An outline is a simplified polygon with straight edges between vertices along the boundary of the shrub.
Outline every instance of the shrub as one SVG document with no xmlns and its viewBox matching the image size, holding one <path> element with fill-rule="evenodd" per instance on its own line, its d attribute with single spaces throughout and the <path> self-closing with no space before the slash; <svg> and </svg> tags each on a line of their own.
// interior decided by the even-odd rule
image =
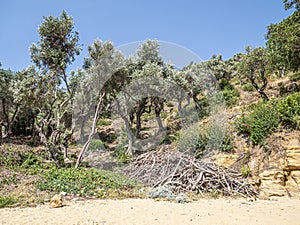
<svg viewBox="0 0 300 225">
<path fill-rule="evenodd" d="M 299 129 L 300 127 L 300 92 L 298 92 L 291 95 L 290 95 L 283 99 L 279 101 L 277 105 L 279 113 L 280 113 L 280 119 L 283 125 L 285 125 L 293 129 Z"/>
<path fill-rule="evenodd" d="M 218 124 L 215 123 L 205 127 L 200 127 L 196 124 L 192 126 L 187 129 L 181 129 L 181 137 L 177 144 L 177 149 L 180 151 L 187 151 L 193 153 L 196 158 L 202 158 L 206 151 L 214 150 L 218 150 L 226 152 L 231 152 L 234 147 L 232 138 L 227 128 L 225 129 Z"/>
<path fill-rule="evenodd" d="M 228 106 L 232 106 L 236 104 L 237 100 L 240 96 L 240 95 L 237 89 L 230 90 L 226 89 L 222 91 L 225 103 Z"/>
<path fill-rule="evenodd" d="M 293 129 L 300 129 L 300 93 L 298 92 L 278 100 L 274 100 L 264 103 L 260 103 L 253 107 L 252 111 L 247 115 L 243 114 L 241 118 L 236 121 L 236 125 L 241 132 L 248 134 L 251 140 L 255 144 L 263 144 L 265 138 L 273 132 L 280 124 L 284 125 Z"/>
<path fill-rule="evenodd" d="M 105 149 L 107 148 L 107 144 L 98 139 L 92 139 L 92 140 L 89 146 L 89 150 L 93 151 L 96 150 L 100 150 Z"/>
<path fill-rule="evenodd" d="M 273 132 L 278 126 L 280 121 L 279 118 L 279 114 L 277 109 L 276 108 L 276 104 L 273 102 L 267 102 L 269 103 L 265 103 L 259 104 L 254 107 L 252 112 L 247 115 L 242 115 L 242 116 L 239 120 L 238 119 L 236 124 L 239 130 L 244 133 L 248 134 L 251 140 L 254 144 L 262 144 L 267 136 Z"/>
<path fill-rule="evenodd" d="M 234 86 L 226 79 L 221 79 L 219 82 L 219 86 L 221 90 L 233 90 L 234 88 Z"/>
<path fill-rule="evenodd" d="M 187 127 L 189 128 L 182 128 L 179 133 L 180 137 L 178 140 L 177 145 L 177 149 L 182 152 L 194 152 L 197 146 L 198 138 L 197 134 L 199 133 L 199 128 L 197 124 L 192 124 L 194 125 Z"/>
<path fill-rule="evenodd" d="M 243 85 L 242 88 L 243 91 L 249 91 L 250 92 L 255 91 L 255 89 L 252 84 L 247 83 Z"/>
<path fill-rule="evenodd" d="M 240 95 L 238 91 L 229 81 L 225 79 L 221 79 L 219 82 L 219 86 L 222 91 L 223 97 L 226 105 L 229 106 L 233 106 L 236 102 L 238 98 Z"/>
</svg>

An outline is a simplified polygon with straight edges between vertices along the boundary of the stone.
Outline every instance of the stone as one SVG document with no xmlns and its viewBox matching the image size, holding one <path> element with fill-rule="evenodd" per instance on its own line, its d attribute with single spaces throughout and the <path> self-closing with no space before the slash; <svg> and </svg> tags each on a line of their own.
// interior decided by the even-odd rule
<svg viewBox="0 0 300 225">
<path fill-rule="evenodd" d="M 62 199 L 62 194 L 57 194 L 59 195 L 55 195 L 51 198 L 50 203 L 50 207 L 53 208 L 57 208 L 62 207 L 63 202 Z"/>
<path fill-rule="evenodd" d="M 216 158 L 215 163 L 219 165 L 220 166 L 224 166 L 224 167 L 228 168 L 234 164 L 237 160 L 239 156 L 238 154 L 219 154 Z"/>
<path fill-rule="evenodd" d="M 286 188 L 288 192 L 291 197 L 300 197 L 300 171 L 291 171 L 289 176 L 287 178 L 286 184 Z"/>
<path fill-rule="evenodd" d="M 292 139 L 289 144 L 286 151 L 286 162 L 284 170 L 292 171 L 293 170 L 300 170 L 300 143 L 298 139 Z"/>
<path fill-rule="evenodd" d="M 287 194 L 287 192 L 284 186 L 285 186 L 285 175 L 283 171 L 275 169 L 271 169 L 273 170 L 266 170 L 264 171 L 259 175 L 261 183 L 260 188 L 260 193 L 261 197 L 281 196 L 283 196 Z"/>
</svg>

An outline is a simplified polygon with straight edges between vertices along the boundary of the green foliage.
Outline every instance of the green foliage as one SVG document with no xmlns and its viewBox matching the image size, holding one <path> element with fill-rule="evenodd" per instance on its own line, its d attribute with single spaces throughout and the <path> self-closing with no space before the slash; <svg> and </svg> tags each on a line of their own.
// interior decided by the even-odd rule
<svg viewBox="0 0 300 225">
<path fill-rule="evenodd" d="M 231 106 L 235 105 L 235 104 L 240 96 L 239 91 L 236 89 L 230 90 L 226 89 L 222 91 L 223 96 L 225 101 L 225 103 L 227 106 Z"/>
<path fill-rule="evenodd" d="M 251 172 L 251 171 L 248 165 L 242 165 L 241 169 L 241 173 L 244 178 L 246 178 L 250 176 Z"/>
<path fill-rule="evenodd" d="M 109 119 L 100 118 L 97 123 L 97 126 L 107 126 L 111 125 L 112 121 Z"/>
<path fill-rule="evenodd" d="M 71 63 L 75 60 L 75 56 L 79 54 L 81 49 L 78 44 L 79 38 L 79 32 L 73 31 L 74 27 L 74 23 L 72 17 L 68 17 L 67 13 L 63 11 L 60 17 L 56 18 L 52 16 L 44 17 L 44 22 L 39 26 L 38 31 L 41 38 L 37 45 L 33 44 L 30 49 L 32 56 L 33 61 L 38 67 L 48 69 L 56 72 L 58 76 L 64 75 L 67 65 Z"/>
<path fill-rule="evenodd" d="M 107 148 L 108 147 L 107 144 L 98 139 L 92 139 L 88 150 L 92 151 L 99 150 L 103 150 Z"/>
<path fill-rule="evenodd" d="M 247 83 L 243 85 L 242 88 L 243 91 L 249 91 L 250 92 L 255 91 L 255 89 L 252 84 Z"/>
<path fill-rule="evenodd" d="M 105 197 L 107 192 L 110 190 L 122 188 L 134 188 L 138 183 L 128 178 L 123 175 L 101 170 L 78 168 L 80 169 L 70 168 L 61 168 L 59 169 L 55 168 L 46 171 L 42 174 L 43 178 L 43 181 L 38 182 L 37 186 L 40 190 L 44 190 L 58 192 L 64 191 L 70 194 L 78 194 L 81 196 L 90 196 Z"/>
<path fill-rule="evenodd" d="M 128 136 L 126 134 L 125 129 L 122 129 L 118 140 L 118 144 L 114 150 L 113 155 L 118 161 L 118 162 L 123 163 L 127 163 L 129 161 L 129 157 L 126 153 L 126 146 L 128 142 Z"/>
<path fill-rule="evenodd" d="M 284 6 L 285 9 L 287 10 L 293 8 L 291 7 L 295 7 L 296 10 L 300 10 L 300 1 L 298 0 L 283 0 Z"/>
<path fill-rule="evenodd" d="M 237 89 L 226 79 L 221 79 L 219 82 L 219 86 L 222 91 L 223 97 L 227 106 L 231 106 L 235 104 L 237 100 L 240 95 Z"/>
<path fill-rule="evenodd" d="M 300 81 L 300 73 L 293 73 L 295 74 L 291 75 L 289 79 L 291 80 L 289 81 L 295 82 Z"/>
<path fill-rule="evenodd" d="M 292 128 L 293 129 L 300 129 L 300 92 L 297 92 L 284 98 L 278 102 L 277 106 L 280 116 L 280 121 L 285 125 Z"/>
<path fill-rule="evenodd" d="M 5 185 L 9 185 L 8 186 L 17 184 L 18 179 L 15 173 L 11 174 L 9 174 L 2 178 L 2 180 L 0 180 L 0 189 L 4 187 Z"/>
<path fill-rule="evenodd" d="M 271 55 L 270 59 L 272 60 L 272 64 L 275 69 L 280 69 L 284 68 L 288 70 L 297 71 L 300 66 L 300 47 L 299 49 L 300 41 L 300 11 L 297 10 L 290 16 L 285 19 L 279 23 L 268 26 L 268 32 L 266 36 L 267 40 L 267 48 Z"/>
<path fill-rule="evenodd" d="M 0 196 L 0 208 L 8 207 L 13 205 L 18 202 L 17 201 L 17 200 L 10 196 Z"/>
<path fill-rule="evenodd" d="M 234 87 L 228 80 L 223 78 L 224 79 L 219 80 L 219 86 L 221 90 L 233 90 L 234 88 Z"/>
<path fill-rule="evenodd" d="M 0 166 L 8 167 L 12 167 L 11 168 L 20 166 L 24 168 L 29 167 L 27 166 L 35 165 L 40 163 L 40 159 L 37 158 L 33 152 L 24 150 L 20 150 L 15 146 L 5 145 L 1 147 L 0 156 Z"/>
<path fill-rule="evenodd" d="M 198 138 L 199 129 L 198 124 L 192 124 L 194 125 L 187 127 L 189 128 L 182 128 L 180 131 L 180 137 L 177 143 L 177 149 L 182 152 L 194 152 L 197 146 Z"/>
<path fill-rule="evenodd" d="M 248 114 L 249 115 L 244 115 L 239 119 L 238 119 L 236 124 L 240 131 L 249 135 L 251 141 L 255 144 L 262 144 L 267 136 L 273 132 L 278 126 L 280 122 L 280 119 L 276 104 L 276 102 L 269 102 L 264 104 L 262 103 L 255 106 L 254 105 L 253 111 Z"/>
<path fill-rule="evenodd" d="M 184 152 L 189 152 L 194 154 L 196 158 L 202 158 L 206 151 L 214 150 L 218 150 L 224 152 L 231 152 L 234 148 L 233 143 L 233 139 L 230 134 L 228 128 L 221 127 L 219 124 L 214 123 L 207 126 L 200 126 L 196 124 L 186 129 L 182 129 L 180 132 L 180 138 L 177 143 L 177 150 Z"/>
<path fill-rule="evenodd" d="M 236 121 L 236 125 L 241 132 L 248 134 L 251 140 L 255 144 L 263 144 L 265 138 L 269 135 L 281 124 L 282 124 L 293 129 L 299 129 L 300 121 L 300 93 L 298 92 L 283 98 L 276 101 L 275 100 L 265 103 L 261 103 L 254 106 L 251 112 L 247 115 L 243 114 L 241 118 Z"/>
</svg>

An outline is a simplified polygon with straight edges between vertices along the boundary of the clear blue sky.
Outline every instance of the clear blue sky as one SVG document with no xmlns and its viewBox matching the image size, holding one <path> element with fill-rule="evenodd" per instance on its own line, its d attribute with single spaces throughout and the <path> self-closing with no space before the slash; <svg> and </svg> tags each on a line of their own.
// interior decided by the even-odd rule
<svg viewBox="0 0 300 225">
<path fill-rule="evenodd" d="M 222 54 L 225 60 L 239 52 L 243 52 L 246 45 L 259 46 L 265 46 L 264 36 L 270 23 L 277 23 L 292 14 L 292 10 L 285 11 L 281 0 L 217 0 L 213 1 L 203 0 L 174 0 L 170 1 L 164 0 L 118 0 L 93 0 L 59 0 L 46 1 L 38 0 L 1 0 L 0 5 L 0 60 L 3 68 L 9 68 L 16 71 L 26 68 L 31 64 L 30 60 L 29 47 L 39 40 L 37 28 L 43 21 L 42 16 L 59 16 L 63 9 L 75 19 L 75 30 L 79 31 L 81 44 L 83 44 L 83 50 L 81 54 L 69 69 L 75 69 L 81 66 L 84 58 L 87 54 L 87 46 L 93 43 L 94 39 L 108 40 L 113 41 L 116 47 L 130 42 L 146 40 L 148 38 L 172 42 L 190 49 L 203 59 L 208 59 L 214 54 Z"/>
</svg>

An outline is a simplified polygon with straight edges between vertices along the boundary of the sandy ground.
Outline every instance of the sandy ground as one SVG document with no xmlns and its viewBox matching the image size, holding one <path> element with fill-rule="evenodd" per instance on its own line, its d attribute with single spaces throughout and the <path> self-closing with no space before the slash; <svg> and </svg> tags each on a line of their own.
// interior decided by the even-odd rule
<svg viewBox="0 0 300 225">
<path fill-rule="evenodd" d="M 300 199 L 279 198 L 272 200 L 258 200 L 254 202 L 248 202 L 244 199 L 201 199 L 195 202 L 183 204 L 163 201 L 156 201 L 148 199 L 104 200 L 72 201 L 66 203 L 63 208 L 50 209 L 48 204 L 32 208 L 10 208 L 0 209 L 0 224 L 40 224 L 52 224 L 101 225 L 139 225 L 174 224 L 182 225 L 191 224 L 199 225 L 204 224 L 217 224 L 224 225 L 228 224 L 232 225 L 237 224 L 261 224 L 300 225 Z"/>
</svg>

